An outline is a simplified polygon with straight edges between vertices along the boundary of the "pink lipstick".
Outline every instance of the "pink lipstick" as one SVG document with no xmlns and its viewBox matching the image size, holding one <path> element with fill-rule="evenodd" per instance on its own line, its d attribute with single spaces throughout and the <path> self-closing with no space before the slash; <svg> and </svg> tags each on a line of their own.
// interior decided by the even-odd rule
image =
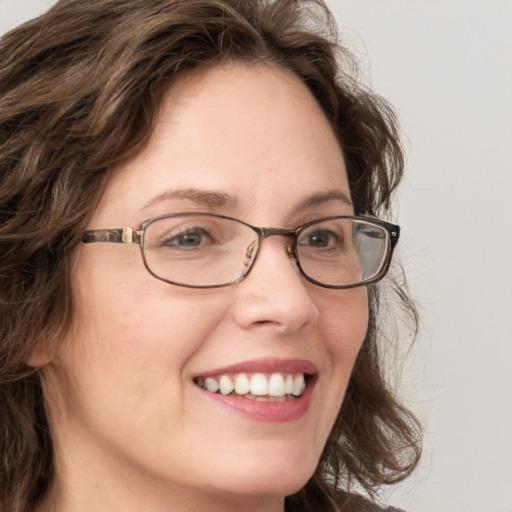
<svg viewBox="0 0 512 512">
<path fill-rule="evenodd" d="M 310 406 L 318 372 L 316 366 L 309 361 L 300 359 L 271 359 L 267 358 L 243 362 L 224 367 L 206 371 L 194 376 L 194 382 L 204 397 L 213 401 L 222 407 L 228 408 L 233 412 L 253 420 L 276 423 L 298 420 L 306 414 Z"/>
</svg>

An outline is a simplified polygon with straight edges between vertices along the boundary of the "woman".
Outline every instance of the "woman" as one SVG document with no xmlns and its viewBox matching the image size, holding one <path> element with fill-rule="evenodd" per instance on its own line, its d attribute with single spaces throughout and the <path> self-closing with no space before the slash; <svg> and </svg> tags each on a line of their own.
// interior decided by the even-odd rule
<svg viewBox="0 0 512 512">
<path fill-rule="evenodd" d="M 2 511 L 161 510 L 333 511 L 382 510 L 351 492 L 356 483 L 372 496 L 381 485 L 400 481 L 412 471 L 419 457 L 419 430 L 413 416 L 396 401 L 384 380 L 378 338 L 378 282 L 387 274 L 399 227 L 374 218 L 389 211 L 391 195 L 401 177 L 403 162 L 394 115 L 384 102 L 362 88 L 346 71 L 354 68 L 347 52 L 336 46 L 333 22 L 321 1 L 151 0 L 62 0 L 45 15 L 7 34 L 0 47 L 1 263 L 0 411 L 2 424 L 0 486 Z"/>
</svg>

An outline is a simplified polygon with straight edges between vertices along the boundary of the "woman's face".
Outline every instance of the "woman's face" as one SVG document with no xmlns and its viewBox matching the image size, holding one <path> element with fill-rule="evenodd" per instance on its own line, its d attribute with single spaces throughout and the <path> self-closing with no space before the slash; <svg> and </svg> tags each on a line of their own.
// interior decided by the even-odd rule
<svg viewBox="0 0 512 512">
<path fill-rule="evenodd" d="M 124 499 L 132 507 L 140 498 L 148 511 L 172 502 L 175 510 L 214 510 L 212 503 L 243 503 L 246 511 L 253 504 L 282 506 L 282 497 L 300 489 L 313 473 L 344 396 L 351 371 L 367 329 L 368 315 L 366 289 L 328 290 L 309 283 L 299 273 L 286 251 L 287 238 L 276 236 L 264 240 L 254 268 L 243 282 L 222 288 L 194 289 L 171 285 L 154 278 L 144 267 L 139 245 L 93 244 L 80 246 L 73 261 L 72 280 L 75 297 L 75 323 L 67 342 L 46 370 L 44 377 L 56 447 L 60 496 L 103 500 L 104 510 Z M 139 227 L 142 221 L 162 214 L 196 211 L 228 215 L 257 226 L 292 228 L 323 216 L 353 214 L 344 160 L 328 121 L 303 83 L 288 71 L 273 68 L 225 65 L 198 72 L 172 88 L 162 109 L 154 135 L 146 150 L 114 172 L 88 229 Z M 234 381 L 245 376 L 281 374 L 284 380 L 306 373 L 307 384 L 302 396 L 287 401 L 266 395 L 260 400 L 227 396 L 204 389 L 196 384 L 207 377 L 218 380 L 223 374 Z"/>
</svg>

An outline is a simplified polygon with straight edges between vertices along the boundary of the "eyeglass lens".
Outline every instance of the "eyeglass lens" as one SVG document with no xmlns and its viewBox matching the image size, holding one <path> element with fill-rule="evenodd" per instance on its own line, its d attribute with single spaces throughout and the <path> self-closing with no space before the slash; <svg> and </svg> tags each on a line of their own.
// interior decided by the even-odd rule
<svg viewBox="0 0 512 512">
<path fill-rule="evenodd" d="M 237 282 L 248 272 L 258 251 L 260 241 L 258 233 L 251 227 L 237 220 L 207 214 L 162 217 L 151 221 L 144 229 L 143 250 L 144 259 L 149 271 L 161 279 L 178 284 L 201 287 L 216 286 Z M 299 230 L 294 248 L 298 263 L 303 273 L 311 279 L 326 286 L 347 286 L 367 281 L 379 274 L 386 263 L 389 247 L 389 236 L 385 228 L 365 220 L 337 217 L 317 222 Z"/>
</svg>

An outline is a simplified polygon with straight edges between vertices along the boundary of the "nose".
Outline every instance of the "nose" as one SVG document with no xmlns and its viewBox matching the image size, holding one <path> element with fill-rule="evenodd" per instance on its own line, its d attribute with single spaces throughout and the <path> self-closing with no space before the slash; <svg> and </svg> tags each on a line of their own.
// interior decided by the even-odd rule
<svg viewBox="0 0 512 512">
<path fill-rule="evenodd" d="M 318 317 L 319 312 L 308 290 L 313 286 L 306 282 L 298 270 L 294 261 L 290 256 L 286 248 L 287 240 L 279 236 L 266 239 L 260 247 L 257 258 L 247 277 L 237 285 L 238 299 L 234 308 L 234 316 L 237 323 L 243 328 L 264 327 L 269 330 L 273 330 L 280 335 L 286 335 L 297 331 L 307 324 L 314 323 Z"/>
</svg>

